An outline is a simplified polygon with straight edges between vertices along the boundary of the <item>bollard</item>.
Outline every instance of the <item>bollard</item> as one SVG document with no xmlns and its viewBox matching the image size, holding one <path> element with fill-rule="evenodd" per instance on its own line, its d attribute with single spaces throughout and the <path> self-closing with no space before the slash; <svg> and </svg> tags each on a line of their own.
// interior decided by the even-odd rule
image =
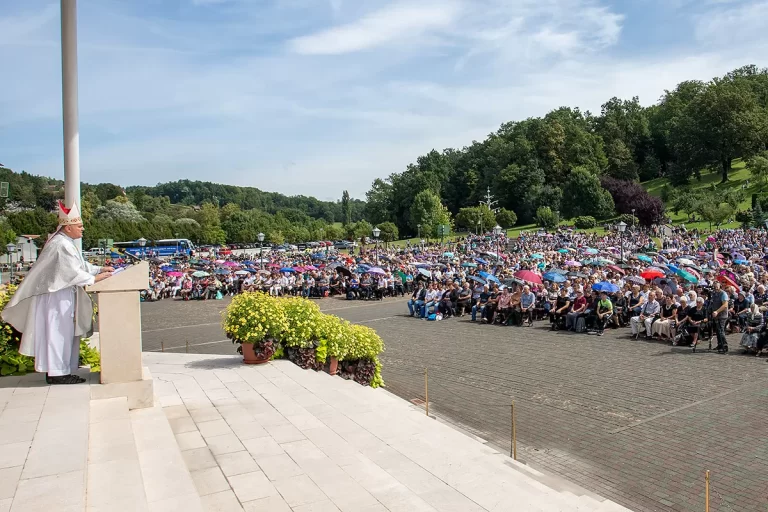
<svg viewBox="0 0 768 512">
<path fill-rule="evenodd" d="M 429 409 L 428 388 L 428 370 L 426 367 L 424 372 L 425 378 L 425 403 L 426 415 L 429 416 Z"/>
<path fill-rule="evenodd" d="M 189 353 L 189 343 L 187 340 L 186 345 L 186 353 Z"/>
<path fill-rule="evenodd" d="M 705 512 L 709 512 L 710 509 L 709 504 L 709 489 L 710 475 L 710 471 L 706 469 L 705 474 Z"/>
<path fill-rule="evenodd" d="M 161 342 L 161 352 L 164 352 L 164 342 Z"/>
<path fill-rule="evenodd" d="M 511 405 L 511 421 L 512 425 L 511 434 L 512 437 L 511 442 L 511 455 L 515 461 L 517 458 L 516 435 L 515 410 L 514 400 Z"/>
</svg>

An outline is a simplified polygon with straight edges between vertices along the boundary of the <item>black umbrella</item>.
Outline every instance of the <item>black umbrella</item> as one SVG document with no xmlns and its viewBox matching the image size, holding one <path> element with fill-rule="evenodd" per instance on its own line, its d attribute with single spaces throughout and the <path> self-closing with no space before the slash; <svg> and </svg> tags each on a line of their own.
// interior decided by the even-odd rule
<svg viewBox="0 0 768 512">
<path fill-rule="evenodd" d="M 345 275 L 346 277 L 350 277 L 352 276 L 352 272 L 347 268 L 343 266 L 339 266 L 335 267 L 336 272 Z"/>
</svg>

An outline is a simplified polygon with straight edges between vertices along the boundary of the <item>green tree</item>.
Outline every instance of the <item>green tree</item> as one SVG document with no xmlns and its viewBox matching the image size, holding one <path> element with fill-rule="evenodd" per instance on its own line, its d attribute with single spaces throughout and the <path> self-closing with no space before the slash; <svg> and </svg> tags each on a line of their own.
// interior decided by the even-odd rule
<svg viewBox="0 0 768 512">
<path fill-rule="evenodd" d="M 344 236 L 344 232 L 342 228 L 337 226 L 333 224 L 329 224 L 325 229 L 325 238 L 333 241 L 342 239 Z"/>
<path fill-rule="evenodd" d="M 342 212 L 342 221 L 344 225 L 348 225 L 352 223 L 351 209 L 350 202 L 350 197 L 348 191 L 344 189 L 342 196 L 341 204 Z"/>
<path fill-rule="evenodd" d="M 747 167 L 749 170 L 753 179 L 760 187 L 761 192 L 763 191 L 765 185 L 768 180 L 768 150 L 762 153 L 753 157 L 747 161 Z"/>
<path fill-rule="evenodd" d="M 267 241 L 272 244 L 281 245 L 286 242 L 285 241 L 282 231 L 276 230 L 272 231 L 268 234 Z"/>
<path fill-rule="evenodd" d="M 395 241 L 399 239 L 399 232 L 397 227 L 394 223 L 390 222 L 383 222 L 377 225 L 381 232 L 380 236 L 383 241 L 387 242 L 391 242 Z"/>
<path fill-rule="evenodd" d="M 614 206 L 611 194 L 601 186 L 599 178 L 584 168 L 577 168 L 572 171 L 563 188 L 569 192 L 563 197 L 562 204 L 563 213 L 566 218 L 571 218 L 581 216 L 591 216 L 597 218 L 605 218 L 613 214 Z"/>
<path fill-rule="evenodd" d="M 559 222 L 559 216 L 557 212 L 553 212 L 549 207 L 544 206 L 538 208 L 536 214 L 536 221 L 537 225 L 548 230 L 551 230 L 556 228 Z"/>
<path fill-rule="evenodd" d="M 411 220 L 410 222 L 412 229 L 421 224 L 421 228 L 422 234 L 428 234 L 433 236 L 437 236 L 437 230 L 439 225 L 444 224 L 450 225 L 451 221 L 450 214 L 446 208 L 442 204 L 438 195 L 430 190 L 423 190 L 415 196 L 411 210 Z"/>
<path fill-rule="evenodd" d="M 111 220 L 133 222 L 140 222 L 146 220 L 131 202 L 127 200 L 122 200 L 112 199 L 106 201 L 104 205 L 97 207 L 94 213 L 94 217 L 101 220 Z"/>
<path fill-rule="evenodd" d="M 226 243 L 226 234 L 221 227 L 220 219 L 219 208 L 210 202 L 207 202 L 202 205 L 200 210 L 197 215 L 200 226 L 200 242 L 206 244 L 222 244 Z"/>
<path fill-rule="evenodd" d="M 500 208 L 496 214 L 496 220 L 499 225 L 503 228 L 508 229 L 514 226 L 517 222 L 517 216 L 514 211 L 503 208 Z"/>
<path fill-rule="evenodd" d="M 378 224 L 392 219 L 393 192 L 393 188 L 390 182 L 380 179 L 375 179 L 370 189 L 366 194 L 365 218 L 372 223 Z"/>
<path fill-rule="evenodd" d="M 467 229 L 473 231 L 479 228 L 485 231 L 492 229 L 496 223 L 496 219 L 493 213 L 488 206 L 483 204 L 479 206 L 464 208 L 460 209 L 456 217 L 456 225 Z"/>
</svg>

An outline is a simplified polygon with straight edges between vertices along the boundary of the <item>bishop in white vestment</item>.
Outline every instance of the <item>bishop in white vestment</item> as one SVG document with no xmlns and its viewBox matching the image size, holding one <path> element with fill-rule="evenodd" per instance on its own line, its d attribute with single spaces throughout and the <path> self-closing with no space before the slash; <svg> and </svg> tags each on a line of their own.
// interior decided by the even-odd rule
<svg viewBox="0 0 768 512">
<path fill-rule="evenodd" d="M 59 202 L 59 227 L 48 240 L 34 265 L 2 313 L 2 318 L 22 334 L 20 353 L 35 357 L 35 371 L 47 373 L 46 379 L 49 384 L 74 384 L 84 382 L 82 378 L 72 374 L 78 367 L 80 338 L 92 335 L 93 310 L 92 303 L 84 288 L 111 275 L 113 269 L 109 267 L 99 267 L 88 264 L 75 244 L 75 240 L 82 237 L 83 223 L 76 203 L 69 209 Z"/>
</svg>

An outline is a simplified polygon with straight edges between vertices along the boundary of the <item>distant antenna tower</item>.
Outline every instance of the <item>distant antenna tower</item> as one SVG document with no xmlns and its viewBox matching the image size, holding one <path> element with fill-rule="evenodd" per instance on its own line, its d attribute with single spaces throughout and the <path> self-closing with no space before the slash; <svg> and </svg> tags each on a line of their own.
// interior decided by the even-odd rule
<svg viewBox="0 0 768 512">
<path fill-rule="evenodd" d="M 493 197 L 490 192 L 490 187 L 487 187 L 487 192 L 485 197 L 485 201 L 480 201 L 480 205 L 485 205 L 494 213 L 498 213 L 499 209 L 494 206 L 499 202 L 493 199 Z"/>
</svg>

